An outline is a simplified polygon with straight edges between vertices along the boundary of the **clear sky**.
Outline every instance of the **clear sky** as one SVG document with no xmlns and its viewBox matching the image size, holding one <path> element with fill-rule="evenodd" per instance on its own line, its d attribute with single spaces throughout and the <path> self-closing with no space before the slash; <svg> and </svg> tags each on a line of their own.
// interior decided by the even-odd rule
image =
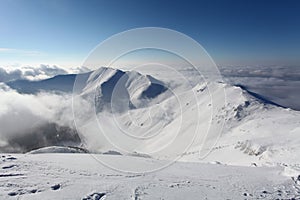
<svg viewBox="0 0 300 200">
<path fill-rule="evenodd" d="M 166 0 L 117 0 L 96 1 L 86 0 L 0 0 L 0 65 L 8 65 L 19 64 L 23 65 L 46 64 L 54 64 L 64 66 L 79 66 L 91 50 L 100 42 L 112 35 L 132 28 L 154 26 L 169 28 L 182 32 L 193 38 L 202 45 L 219 65 L 300 65 L 300 1 L 284 0 L 280 1 L 272 0 L 235 0 L 180 1 Z"/>
</svg>

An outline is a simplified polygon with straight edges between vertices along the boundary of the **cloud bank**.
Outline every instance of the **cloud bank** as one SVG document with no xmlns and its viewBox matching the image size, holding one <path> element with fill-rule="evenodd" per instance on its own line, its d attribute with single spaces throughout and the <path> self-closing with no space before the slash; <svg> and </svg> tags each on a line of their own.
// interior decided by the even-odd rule
<svg viewBox="0 0 300 200">
<path fill-rule="evenodd" d="M 30 150 L 45 146 L 58 145 L 80 145 L 80 138 L 77 133 L 74 126 L 72 108 L 72 96 L 65 94 L 39 93 L 35 95 L 31 94 L 20 94 L 2 83 L 0 86 L 0 128 L 0 152 L 26 152 Z"/>
<path fill-rule="evenodd" d="M 37 67 L 33 66 L 29 66 L 15 67 L 12 66 L 8 67 L 1 67 L 0 65 L 0 82 L 8 82 L 10 81 L 23 79 L 30 80 L 40 80 L 50 78 L 57 75 L 66 74 L 74 74 L 83 73 L 89 71 L 89 69 L 85 67 L 71 68 L 67 69 L 53 65 L 47 65 L 41 64 L 41 65 Z"/>
<path fill-rule="evenodd" d="M 268 67 L 261 67 L 221 67 L 220 69 L 223 76 L 225 80 L 231 84 L 237 84 L 246 86 L 249 90 L 258 94 L 259 94 L 267 99 L 285 107 L 288 107 L 296 110 L 300 110 L 300 67 L 284 67 L 280 66 Z"/>
</svg>

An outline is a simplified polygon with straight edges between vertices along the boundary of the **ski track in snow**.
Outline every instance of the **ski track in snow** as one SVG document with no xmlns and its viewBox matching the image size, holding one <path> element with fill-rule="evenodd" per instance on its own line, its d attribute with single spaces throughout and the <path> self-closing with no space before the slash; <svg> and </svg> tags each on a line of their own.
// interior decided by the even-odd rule
<svg viewBox="0 0 300 200">
<path fill-rule="evenodd" d="M 217 164 L 189 163 L 178 162 L 168 168 L 155 172 L 147 174 L 141 174 L 123 173 L 112 170 L 100 164 L 93 157 L 88 154 L 23 154 L 11 155 L 3 154 L 1 157 L 0 180 L 0 199 L 102 199 L 130 199 L 134 200 L 145 199 L 261 199 L 300 199 L 299 181 L 282 175 L 282 168 L 262 167 L 253 167 L 229 166 Z M 130 165 L 131 161 L 135 159 L 141 159 L 145 164 L 149 164 L 149 158 L 140 158 L 127 156 L 109 155 L 100 155 L 110 159 L 119 159 L 125 165 Z M 157 160 L 152 160 L 153 164 Z"/>
</svg>

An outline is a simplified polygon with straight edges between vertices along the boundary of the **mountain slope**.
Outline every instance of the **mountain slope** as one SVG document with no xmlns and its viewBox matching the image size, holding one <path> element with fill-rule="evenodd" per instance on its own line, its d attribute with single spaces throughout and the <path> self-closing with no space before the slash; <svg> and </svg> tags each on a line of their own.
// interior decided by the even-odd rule
<svg viewBox="0 0 300 200">
<path fill-rule="evenodd" d="M 87 79 L 90 75 L 90 73 L 86 73 L 84 74 L 74 74 L 58 75 L 54 77 L 48 79 L 36 81 L 24 80 L 18 80 L 7 82 L 6 81 L 6 85 L 7 85 L 13 89 L 17 90 L 20 93 L 31 94 L 35 94 L 42 91 L 47 92 L 65 92 L 69 93 L 73 92 L 73 86 L 77 76 L 79 76 L 83 79 Z"/>
</svg>

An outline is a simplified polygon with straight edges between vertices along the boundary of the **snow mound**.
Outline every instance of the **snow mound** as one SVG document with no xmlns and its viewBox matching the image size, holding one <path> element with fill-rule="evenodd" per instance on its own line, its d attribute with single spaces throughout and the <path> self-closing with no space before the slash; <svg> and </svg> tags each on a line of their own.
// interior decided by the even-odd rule
<svg viewBox="0 0 300 200">
<path fill-rule="evenodd" d="M 28 154 L 34 154 L 51 153 L 88 153 L 88 151 L 82 148 L 76 147 L 71 147 L 55 146 L 49 146 L 51 147 L 46 147 L 38 149 L 28 152 Z"/>
<path fill-rule="evenodd" d="M 117 151 L 110 150 L 105 152 L 104 152 L 101 154 L 108 155 L 123 155 L 121 153 Z"/>
</svg>

